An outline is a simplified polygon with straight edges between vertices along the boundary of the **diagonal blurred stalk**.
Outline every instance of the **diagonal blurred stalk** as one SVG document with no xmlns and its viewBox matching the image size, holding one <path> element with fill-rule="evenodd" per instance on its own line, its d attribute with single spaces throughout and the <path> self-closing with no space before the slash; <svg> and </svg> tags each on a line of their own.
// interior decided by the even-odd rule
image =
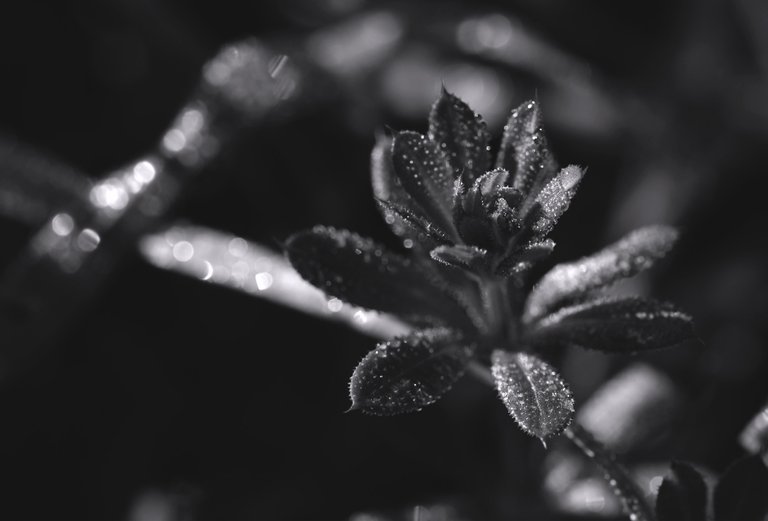
<svg viewBox="0 0 768 521">
<path fill-rule="evenodd" d="M 262 122 L 278 108 L 283 114 L 298 101 L 306 101 L 308 94 L 302 83 L 309 71 L 256 40 L 247 40 L 225 48 L 204 67 L 199 87 L 164 135 L 156 150 L 107 175 L 97 183 L 82 182 L 82 177 L 27 158 L 19 163 L 29 178 L 47 190 L 29 190 L 31 181 L 20 184 L 10 177 L 0 185 L 0 193 L 30 195 L 33 211 L 36 203 L 47 216 L 24 249 L 0 277 L 0 328 L 3 332 L 3 347 L 0 353 L 0 380 L 9 377 L 39 357 L 60 335 L 85 302 L 89 301 L 143 235 L 155 229 L 168 213 L 188 184 L 212 163 L 245 126 Z M 64 189 L 53 185 L 69 178 L 76 180 L 72 188 Z M 33 222 L 40 217 L 30 210 L 29 215 L 20 215 L 22 220 Z M 20 209 L 6 205 L 6 212 L 19 216 Z M 45 196 L 56 191 L 58 199 Z"/>
</svg>

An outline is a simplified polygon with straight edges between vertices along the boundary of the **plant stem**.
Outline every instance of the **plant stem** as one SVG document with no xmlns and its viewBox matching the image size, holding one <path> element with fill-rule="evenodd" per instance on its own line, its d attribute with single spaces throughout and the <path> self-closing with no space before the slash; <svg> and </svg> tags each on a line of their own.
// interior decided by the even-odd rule
<svg viewBox="0 0 768 521">
<path fill-rule="evenodd" d="M 632 480 L 627 471 L 617 460 L 616 455 L 595 439 L 590 432 L 574 422 L 564 431 L 564 435 L 569 439 L 590 459 L 602 469 L 606 480 L 621 503 L 623 509 L 631 521 L 652 521 L 656 519 L 652 510 L 645 500 L 637 484 Z"/>
<path fill-rule="evenodd" d="M 509 319 L 513 316 L 509 294 L 506 286 L 503 281 L 492 278 L 480 278 L 478 282 L 485 314 L 487 321 L 490 334 L 494 336 L 498 336 L 504 343 L 516 340 L 517 329 L 514 320 Z"/>
<path fill-rule="evenodd" d="M 595 439 L 593 435 L 574 421 L 564 432 L 565 436 L 586 456 L 601 468 L 608 483 L 620 502 L 624 511 L 631 521 L 655 521 L 655 516 L 652 510 L 645 500 L 637 484 L 632 480 L 627 471 L 617 460 L 616 456 L 608 449 Z M 495 386 L 493 376 L 487 368 L 478 362 L 471 362 L 468 372 L 487 385 Z"/>
</svg>

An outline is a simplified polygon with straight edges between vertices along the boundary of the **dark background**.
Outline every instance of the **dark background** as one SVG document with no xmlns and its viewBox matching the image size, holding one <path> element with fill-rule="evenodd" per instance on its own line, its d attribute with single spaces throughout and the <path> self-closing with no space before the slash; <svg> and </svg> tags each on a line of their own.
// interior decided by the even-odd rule
<svg viewBox="0 0 768 521">
<path fill-rule="evenodd" d="M 543 1 L 436 3 L 342 1 L 186 2 L 167 0 L 7 2 L 0 13 L 0 134 L 95 179 L 153 148 L 197 84 L 201 67 L 224 44 L 252 35 L 302 53 L 308 37 L 358 14 L 380 9 L 397 15 L 406 28 L 401 45 L 387 60 L 354 77 L 330 74 L 302 109 L 244 130 L 229 153 L 188 185 L 168 221 L 182 220 L 226 230 L 276 248 L 291 232 L 319 223 L 349 228 L 395 246 L 371 199 L 368 159 L 376 131 L 384 127 L 425 129 L 428 105 L 408 105 L 387 90 L 397 61 L 457 65 L 492 75 L 498 81 L 502 114 L 529 97 L 539 97 L 557 158 L 589 167 L 578 197 L 556 231 L 556 261 L 585 255 L 637 225 L 668 221 L 684 230 L 679 249 L 642 285 L 654 295 L 676 302 L 695 316 L 704 345 L 638 357 L 673 378 L 684 398 L 683 412 L 638 460 L 687 459 L 719 473 L 742 452 L 735 437 L 768 397 L 766 309 L 765 172 L 768 138 L 768 9 L 757 0 L 666 2 Z M 415 415 L 381 419 L 342 413 L 348 406 L 346 381 L 357 362 L 375 341 L 344 328 L 232 291 L 159 270 L 132 253 L 56 337 L 47 353 L 0 389 L 0 517 L 11 519 L 125 519 L 166 515 L 165 519 L 340 519 L 362 511 L 389 512 L 395 518 L 416 504 L 447 504 L 469 518 L 545 518 L 549 511 L 538 490 L 544 449 L 520 432 L 488 389 L 467 379 L 441 403 Z M 462 52 L 449 35 L 465 18 L 489 13 L 510 15 L 582 72 L 590 96 L 574 97 L 572 80 L 547 61 L 511 65 Z M 2 217 L 1 267 L 11 266 L 35 230 L 30 225 Z M 599 363 L 590 358 L 565 376 L 584 382 L 581 398 L 628 361 L 614 357 Z M 405 74 L 418 92 L 432 88 Z"/>
</svg>

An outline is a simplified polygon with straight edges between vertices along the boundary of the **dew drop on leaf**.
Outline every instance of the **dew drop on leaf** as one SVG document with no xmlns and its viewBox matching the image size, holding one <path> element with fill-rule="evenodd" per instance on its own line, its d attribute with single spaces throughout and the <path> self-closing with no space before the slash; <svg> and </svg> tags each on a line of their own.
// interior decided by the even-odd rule
<svg viewBox="0 0 768 521">
<path fill-rule="evenodd" d="M 544 442 L 548 439 L 559 434 L 571 423 L 574 413 L 574 401 L 570 390 L 555 369 L 534 355 L 526 353 L 511 353 L 497 349 L 492 356 L 492 371 L 501 400 L 523 430 Z"/>
</svg>

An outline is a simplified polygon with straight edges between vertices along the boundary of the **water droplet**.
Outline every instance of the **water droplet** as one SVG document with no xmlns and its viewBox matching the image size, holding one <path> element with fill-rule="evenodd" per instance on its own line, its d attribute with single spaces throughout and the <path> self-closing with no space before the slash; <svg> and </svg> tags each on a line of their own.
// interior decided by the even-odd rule
<svg viewBox="0 0 768 521">
<path fill-rule="evenodd" d="M 174 245 L 172 250 L 173 256 L 177 261 L 182 262 L 186 262 L 190 260 L 194 255 L 194 248 L 192 244 L 187 241 L 179 241 Z"/>
<path fill-rule="evenodd" d="M 72 231 L 74 227 L 74 220 L 69 214 L 65 213 L 57 213 L 53 218 L 51 222 L 51 226 L 54 233 L 59 236 L 64 237 L 69 235 Z"/>
</svg>

